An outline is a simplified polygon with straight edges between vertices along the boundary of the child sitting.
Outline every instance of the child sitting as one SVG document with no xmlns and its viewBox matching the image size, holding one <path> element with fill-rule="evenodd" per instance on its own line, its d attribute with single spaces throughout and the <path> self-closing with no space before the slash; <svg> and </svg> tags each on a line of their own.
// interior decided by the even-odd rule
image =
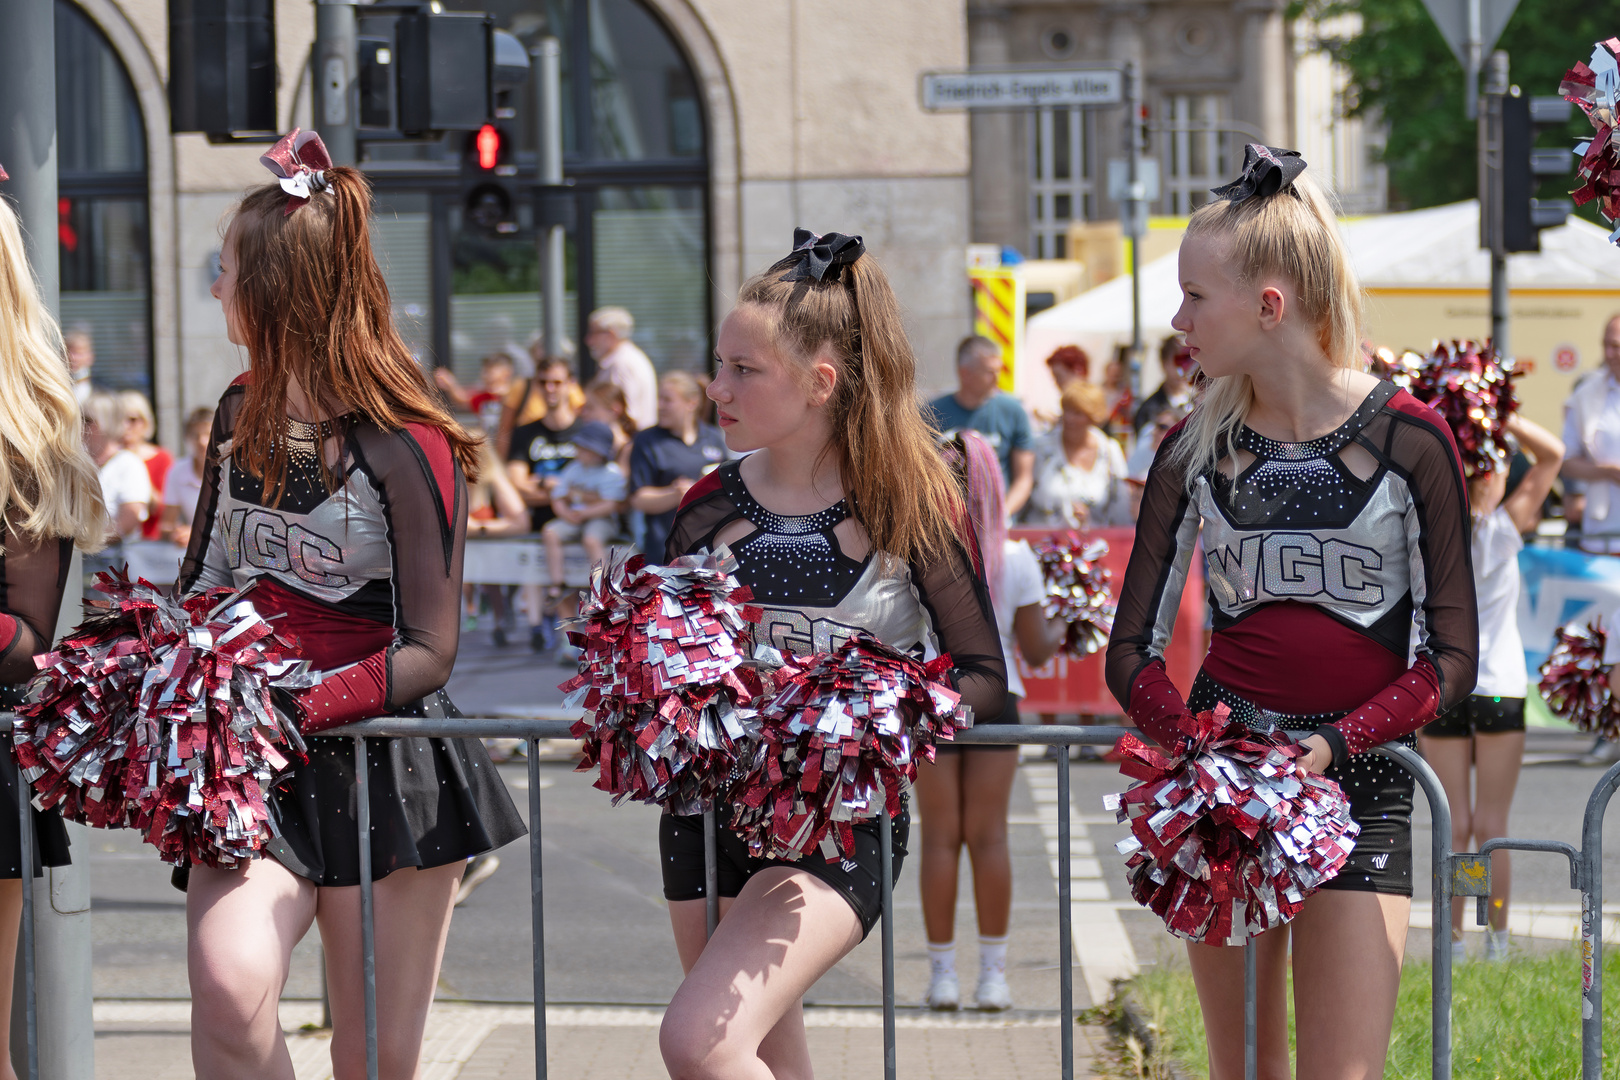
<svg viewBox="0 0 1620 1080">
<path fill-rule="evenodd" d="M 581 543 L 593 567 L 603 560 L 607 543 L 621 532 L 620 516 L 627 494 L 624 473 L 613 459 L 613 433 L 607 424 L 595 421 L 582 424 L 572 438 L 577 456 L 557 475 L 550 500 L 555 517 L 543 526 L 542 533 L 546 549 L 550 581 L 548 600 L 559 601 L 569 610 L 557 612 L 560 617 L 572 617 L 573 600 L 563 598 L 565 571 L 564 544 Z"/>
</svg>

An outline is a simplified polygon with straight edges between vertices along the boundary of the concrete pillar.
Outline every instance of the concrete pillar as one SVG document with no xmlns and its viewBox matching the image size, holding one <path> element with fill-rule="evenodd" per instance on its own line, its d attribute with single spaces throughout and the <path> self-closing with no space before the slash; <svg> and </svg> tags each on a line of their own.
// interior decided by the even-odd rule
<svg viewBox="0 0 1620 1080">
<path fill-rule="evenodd" d="M 972 212 L 971 229 L 973 242 L 1010 246 L 1024 252 L 1029 246 L 1029 180 L 1027 115 L 1024 111 L 992 112 L 973 111 L 970 115 L 970 141 Z M 1010 13 L 1003 3 L 982 1 L 968 6 L 969 62 L 974 67 L 999 67 L 1013 62 L 1008 34 Z"/>
<path fill-rule="evenodd" d="M 1268 145 L 1288 147 L 1291 139 L 1289 79 L 1292 68 L 1288 51 L 1282 4 L 1275 0 L 1240 0 L 1234 10 L 1241 20 L 1242 32 L 1241 80 L 1234 101 L 1234 118 L 1262 129 Z"/>
</svg>

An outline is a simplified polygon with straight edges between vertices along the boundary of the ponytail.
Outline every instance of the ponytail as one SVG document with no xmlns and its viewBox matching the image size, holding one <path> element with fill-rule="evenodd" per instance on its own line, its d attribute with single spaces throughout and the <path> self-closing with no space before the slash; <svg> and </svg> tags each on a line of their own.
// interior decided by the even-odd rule
<svg viewBox="0 0 1620 1080">
<path fill-rule="evenodd" d="M 289 211 L 287 194 L 274 183 L 254 190 L 241 202 L 227 233 L 227 242 L 234 242 L 237 273 L 234 313 L 248 348 L 252 370 L 234 439 L 236 459 L 247 472 L 262 479 L 267 503 L 277 506 L 285 485 L 287 464 L 284 431 L 287 387 L 294 377 L 313 406 L 337 400 L 388 432 L 419 424 L 441 431 L 470 483 L 479 475 L 478 437 L 461 428 L 442 405 L 394 326 L 387 285 L 373 253 L 370 232 L 370 186 L 362 173 L 346 166 L 324 170 L 325 187 Z M 329 492 L 344 483 L 340 465 L 323 469 Z"/>
<path fill-rule="evenodd" d="M 1294 307 L 1302 319 L 1315 327 L 1320 347 L 1334 367 L 1352 368 L 1361 362 L 1363 295 L 1327 197 L 1306 171 L 1276 193 L 1235 200 L 1217 199 L 1199 208 L 1190 219 L 1185 239 L 1212 238 L 1225 244 L 1229 277 L 1246 286 L 1279 276 L 1295 288 Z M 1185 470 L 1188 481 L 1214 469 L 1220 458 L 1233 453 L 1233 442 L 1253 403 L 1254 391 L 1250 375 L 1240 374 L 1213 378 L 1179 436 L 1169 460 Z"/>
<path fill-rule="evenodd" d="M 825 348 L 836 357 L 841 371 L 826 409 L 831 435 L 823 455 L 837 454 L 842 484 L 853 515 L 867 531 L 875 550 L 908 562 L 920 562 L 944 553 L 952 543 L 959 543 L 956 525 L 964 519 L 961 493 L 936 447 L 937 434 L 918 407 L 914 354 L 904 331 L 899 305 L 885 274 L 870 255 L 862 254 L 818 280 L 796 274 L 800 261 L 791 256 L 743 284 L 738 303 L 756 305 L 765 311 L 780 349 L 808 375 L 811 358 Z"/>
</svg>

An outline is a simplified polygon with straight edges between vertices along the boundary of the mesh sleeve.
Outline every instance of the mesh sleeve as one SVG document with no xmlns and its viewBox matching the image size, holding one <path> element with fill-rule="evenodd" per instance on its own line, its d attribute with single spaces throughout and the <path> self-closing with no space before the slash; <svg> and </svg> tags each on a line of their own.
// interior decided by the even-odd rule
<svg viewBox="0 0 1620 1080">
<path fill-rule="evenodd" d="M 1185 471 L 1169 465 L 1169 453 L 1180 437 L 1177 429 L 1162 442 L 1147 479 L 1129 562 L 1119 593 L 1115 621 L 1106 654 L 1105 673 L 1110 692 L 1141 729 L 1162 743 L 1172 737 L 1170 724 L 1186 710 L 1185 703 L 1167 675 L 1164 660 L 1190 566 L 1200 522 L 1185 481 Z"/>
<path fill-rule="evenodd" d="M 952 661 L 951 677 L 965 704 L 971 707 L 977 722 L 993 722 L 1001 716 L 1006 706 L 1007 668 L 988 592 L 963 547 L 953 543 L 945 554 L 925 564 L 910 566 L 921 602 L 929 614 L 942 653 L 948 653 Z"/>
<path fill-rule="evenodd" d="M 72 547 L 70 540 L 53 538 L 28 539 L 9 529 L 4 539 L 4 554 L 0 561 L 0 684 L 11 685 L 25 682 L 35 674 L 34 655 L 50 650 L 71 564 Z"/>
<path fill-rule="evenodd" d="M 1354 754 L 1410 733 L 1464 699 L 1476 684 L 1479 635 L 1476 594 L 1471 559 L 1469 510 L 1462 468 L 1449 428 L 1427 408 L 1412 403 L 1391 413 L 1392 428 L 1387 437 L 1388 467 L 1406 479 L 1412 502 L 1407 521 L 1410 586 L 1416 630 L 1416 658 L 1409 670 L 1334 726 L 1343 741 L 1343 752 Z M 1335 758 L 1341 757 L 1341 748 L 1335 743 Z"/>
<path fill-rule="evenodd" d="M 396 634 L 390 646 L 331 676 L 299 698 L 307 733 L 383 714 L 442 688 L 450 676 L 458 647 L 464 547 L 467 517 L 465 480 L 441 433 L 416 428 L 390 433 L 357 426 L 350 438 L 382 491 L 391 551 Z"/>
<path fill-rule="evenodd" d="M 188 547 L 181 563 L 179 581 L 182 591 L 188 593 L 209 588 L 233 586 L 232 578 L 215 535 L 215 520 L 223 455 L 233 435 L 235 422 L 245 396 L 241 386 L 231 386 L 222 397 L 216 411 L 201 479 L 201 486 Z"/>
</svg>

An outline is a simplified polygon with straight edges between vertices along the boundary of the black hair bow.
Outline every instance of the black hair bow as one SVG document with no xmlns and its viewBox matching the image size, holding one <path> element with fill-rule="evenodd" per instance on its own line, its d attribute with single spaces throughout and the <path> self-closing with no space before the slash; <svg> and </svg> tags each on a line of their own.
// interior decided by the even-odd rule
<svg viewBox="0 0 1620 1080">
<path fill-rule="evenodd" d="M 1242 202 L 1254 196 L 1267 197 L 1289 186 L 1306 169 L 1306 163 L 1297 151 L 1275 148 L 1251 143 L 1246 146 L 1243 170 L 1239 178 L 1231 183 L 1210 190 L 1213 196 L 1235 202 Z"/>
<path fill-rule="evenodd" d="M 836 233 L 818 234 L 796 227 L 794 235 L 794 249 L 786 259 L 795 265 L 781 280 L 790 282 L 811 279 L 821 282 L 830 270 L 854 263 L 865 251 L 862 237 Z"/>
</svg>

